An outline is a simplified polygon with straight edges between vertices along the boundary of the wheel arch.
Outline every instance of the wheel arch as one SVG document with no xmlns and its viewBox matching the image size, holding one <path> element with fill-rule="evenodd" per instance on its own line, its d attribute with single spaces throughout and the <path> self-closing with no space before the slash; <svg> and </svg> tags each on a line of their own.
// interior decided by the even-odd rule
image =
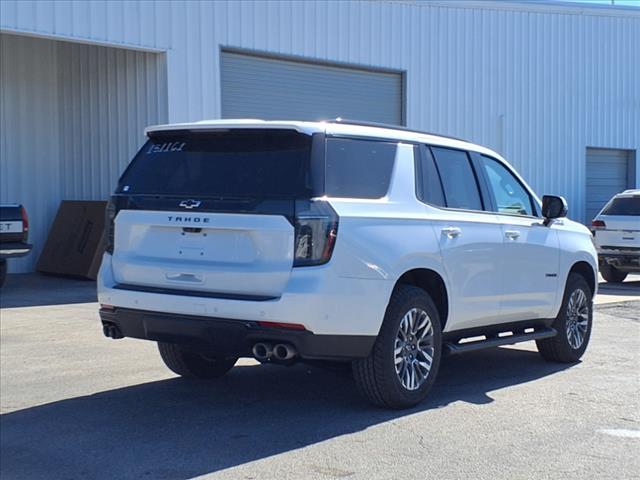
<svg viewBox="0 0 640 480">
<path fill-rule="evenodd" d="M 578 261 L 573 264 L 569 272 L 570 273 L 575 273 L 582 276 L 587 282 L 591 290 L 592 297 L 595 296 L 597 289 L 597 272 L 593 269 L 592 265 L 585 261 Z"/>
<path fill-rule="evenodd" d="M 394 292 L 399 285 L 412 285 L 422 289 L 430 295 L 436 306 L 440 319 L 442 329 L 444 329 L 448 319 L 450 310 L 449 305 L 449 296 L 444 279 L 439 273 L 434 270 L 427 268 L 414 268 L 404 272 L 397 280 L 393 288 Z"/>
</svg>

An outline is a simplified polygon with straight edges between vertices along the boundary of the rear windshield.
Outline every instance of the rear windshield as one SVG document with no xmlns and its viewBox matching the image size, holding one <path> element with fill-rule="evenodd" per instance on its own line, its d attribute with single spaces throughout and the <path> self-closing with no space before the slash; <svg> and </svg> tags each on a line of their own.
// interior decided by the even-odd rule
<svg viewBox="0 0 640 480">
<path fill-rule="evenodd" d="M 375 199 L 384 197 L 388 191 L 397 149 L 397 143 L 376 140 L 327 137 L 323 148 L 317 148 L 323 142 L 315 143 L 312 136 L 289 130 L 246 129 L 214 132 L 163 132 L 152 137 L 136 155 L 120 180 L 117 192 L 129 194 L 169 195 L 226 198 L 306 198 L 325 195 L 331 197 Z"/>
<path fill-rule="evenodd" d="M 192 133 L 187 132 L 165 133 L 152 137 L 137 154 L 121 178 L 118 189 L 118 193 L 208 196 L 224 198 L 269 197 L 309 197 L 311 189 L 309 175 L 312 136 L 288 130 L 235 130 L 231 131 Z"/>
<path fill-rule="evenodd" d="M 610 215 L 631 216 L 640 215 L 640 196 L 634 196 L 632 197 L 619 197 L 614 199 L 602 212 L 603 215 Z"/>
</svg>

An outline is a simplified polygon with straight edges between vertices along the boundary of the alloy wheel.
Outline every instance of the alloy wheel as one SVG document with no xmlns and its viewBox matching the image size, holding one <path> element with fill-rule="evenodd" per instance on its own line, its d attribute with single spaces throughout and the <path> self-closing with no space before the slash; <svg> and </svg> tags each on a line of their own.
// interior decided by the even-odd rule
<svg viewBox="0 0 640 480">
<path fill-rule="evenodd" d="M 412 308 L 403 316 L 396 336 L 394 352 L 394 356 L 396 373 L 403 387 L 408 390 L 417 390 L 427 379 L 433 362 L 434 350 L 434 332 L 430 317 L 424 309 Z"/>
<path fill-rule="evenodd" d="M 567 307 L 566 315 L 567 319 L 566 324 L 566 333 L 568 342 L 573 349 L 579 349 L 582 345 L 585 339 L 588 328 L 589 316 L 589 302 L 586 295 L 583 290 L 578 289 L 571 293 Z"/>
</svg>

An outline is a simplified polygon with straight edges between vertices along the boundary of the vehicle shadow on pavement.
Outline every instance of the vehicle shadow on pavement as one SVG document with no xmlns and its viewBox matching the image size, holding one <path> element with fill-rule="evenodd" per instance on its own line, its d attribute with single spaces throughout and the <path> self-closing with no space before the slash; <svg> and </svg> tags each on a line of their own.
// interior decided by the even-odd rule
<svg viewBox="0 0 640 480">
<path fill-rule="evenodd" d="M 614 295 L 627 297 L 640 296 L 640 280 L 636 280 L 637 275 L 633 275 L 631 278 L 624 282 L 620 283 L 599 282 L 598 287 L 598 295 Z"/>
<path fill-rule="evenodd" d="M 10 274 L 0 296 L 0 308 L 8 308 L 88 303 L 97 302 L 96 281 L 65 277 L 57 277 L 35 273 L 29 274 Z"/>
<path fill-rule="evenodd" d="M 429 399 L 414 409 L 402 411 L 390 411 L 372 407 L 359 397 L 350 376 L 307 367 L 238 366 L 224 379 L 211 382 L 168 379 L 56 402 L 5 414 L 0 417 L 1 441 L 0 477 L 5 478 L 169 478 L 184 479 L 217 471 L 318 443 L 337 436 L 353 433 L 396 418 L 441 407 L 458 401 L 479 404 L 491 403 L 490 391 L 536 380 L 564 369 L 568 366 L 544 362 L 536 352 L 501 348 L 446 359 L 442 366 L 439 378 Z"/>
</svg>

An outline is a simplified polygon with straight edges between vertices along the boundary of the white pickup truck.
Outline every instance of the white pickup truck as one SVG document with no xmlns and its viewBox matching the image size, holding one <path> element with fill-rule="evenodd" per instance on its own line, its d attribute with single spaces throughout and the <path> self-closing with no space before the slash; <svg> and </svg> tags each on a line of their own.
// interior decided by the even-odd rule
<svg viewBox="0 0 640 480">
<path fill-rule="evenodd" d="M 27 243 L 28 238 L 29 226 L 27 214 L 25 209 L 22 205 L 16 204 L 4 204 L 0 206 L 0 286 L 4 285 L 7 271 L 7 259 L 26 255 L 31 251 L 32 245 Z"/>
</svg>

